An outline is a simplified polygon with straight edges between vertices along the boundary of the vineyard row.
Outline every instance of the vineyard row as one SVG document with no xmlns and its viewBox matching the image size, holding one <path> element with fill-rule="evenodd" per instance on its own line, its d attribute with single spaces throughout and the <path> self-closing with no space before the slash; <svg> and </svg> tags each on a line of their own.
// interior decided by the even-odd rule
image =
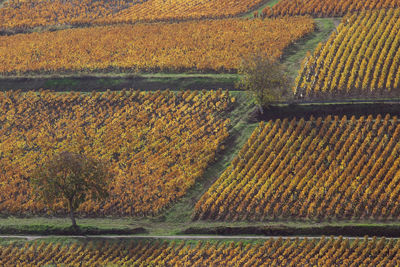
<svg viewBox="0 0 400 267">
<path fill-rule="evenodd" d="M 173 23 L 142 24 L 72 29 L 41 33 L 23 34 L 8 36 L 0 36 L 0 71 L 1 75 L 32 73 L 51 73 L 83 71 L 87 72 L 102 71 L 108 72 L 125 70 L 131 72 L 140 71 L 183 71 L 187 69 L 205 71 L 234 71 L 238 68 L 242 58 L 255 53 L 264 53 L 275 59 L 281 58 L 283 50 L 296 40 L 313 31 L 315 27 L 312 19 L 308 17 L 296 17 L 292 18 L 243 20 L 237 19 Z"/>
<path fill-rule="evenodd" d="M 326 43 L 320 43 L 312 55 L 308 56 L 305 60 L 298 76 L 294 90 L 298 97 L 310 96 L 349 95 L 379 95 L 398 94 L 400 90 L 400 37 L 399 33 L 400 27 L 400 9 L 391 9 L 376 11 L 365 11 L 360 14 L 345 17 L 342 22 Z"/>
<path fill-rule="evenodd" d="M 244 220 L 261 221 L 280 218 L 301 219 L 307 218 L 316 220 L 327 219 L 398 219 L 400 212 L 400 142 L 400 123 L 397 117 L 388 115 L 383 116 L 354 118 L 333 116 L 305 119 L 285 119 L 260 123 L 231 164 L 219 178 L 200 199 L 195 208 L 194 219 L 228 220 Z"/>
<path fill-rule="evenodd" d="M 94 25 L 105 25 L 123 23 L 150 22 L 161 21 L 172 21 L 192 19 L 213 18 L 223 18 L 232 17 L 246 12 L 262 4 L 263 0 L 167 0 L 110 0 L 106 1 L 102 0 L 47 0 L 43 1 L 29 0 L 10 0 L 5 2 L 0 10 L 0 29 L 5 30 L 24 30 L 42 26 L 50 26 L 71 25 L 75 26 Z"/>
<path fill-rule="evenodd" d="M 83 266 L 199 266 L 340 266 L 396 266 L 400 264 L 400 241 L 392 239 L 388 240 L 384 238 L 361 239 L 351 240 L 340 237 L 336 239 L 323 237 L 319 239 L 270 239 L 264 242 L 248 243 L 236 242 L 170 242 L 129 242 L 75 243 L 68 245 L 63 245 L 59 243 L 27 243 L 23 246 L 14 244 L 6 246 L 0 246 L 0 266 L 37 266 L 52 265 Z"/>
<path fill-rule="evenodd" d="M 341 17 L 347 14 L 369 10 L 375 10 L 392 8 L 396 8 L 400 7 L 400 0 L 337 0 L 339 1 L 327 0 L 280 0 L 277 4 L 272 7 L 267 7 L 260 13 L 264 17 L 293 16 L 298 15 L 310 15 L 314 17 Z"/>
</svg>

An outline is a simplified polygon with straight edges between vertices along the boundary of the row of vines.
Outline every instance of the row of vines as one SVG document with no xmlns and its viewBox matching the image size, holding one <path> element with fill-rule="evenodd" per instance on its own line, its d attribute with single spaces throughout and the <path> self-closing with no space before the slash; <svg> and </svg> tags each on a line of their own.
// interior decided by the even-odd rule
<svg viewBox="0 0 400 267">
<path fill-rule="evenodd" d="M 188 69 L 194 69 L 202 71 L 209 71 L 234 70 L 238 68 L 242 57 L 259 52 L 265 53 L 275 59 L 281 57 L 284 49 L 297 39 L 314 30 L 314 21 L 308 17 L 296 17 L 294 18 L 268 19 L 264 20 L 256 19 L 252 20 L 232 19 L 207 21 L 172 23 L 143 24 L 72 29 L 53 32 L 36 33 L 7 36 L 0 36 L 0 73 L 4 75 L 36 72 L 45 73 L 80 71 L 103 71 L 122 70 L 126 69 L 130 71 L 142 70 L 149 71 L 182 71 Z"/>
<path fill-rule="evenodd" d="M 267 1 L 260 0 L 174 0 L 113 0 L 109 1 L 97 0 L 22 0 L 8 0 L 0 10 L 0 30 L 23 30 L 41 26 L 71 25 L 75 26 L 92 25 L 106 25 L 120 23 L 152 22 L 159 21 L 172 21 L 192 19 L 215 18 L 224 18 L 236 16 L 253 10 Z M 272 7 L 267 7 L 260 13 L 264 17 L 272 17 L 302 15 L 311 15 L 315 17 L 339 17 L 348 13 L 366 10 L 394 8 L 400 7 L 400 0 L 341 0 L 337 1 L 325 0 L 281 0 Z"/>
<path fill-rule="evenodd" d="M 306 57 L 297 79 L 294 90 L 298 97 L 308 97 L 332 95 L 381 95 L 398 94 L 400 89 L 400 37 L 399 33 L 400 27 L 400 9 L 390 9 L 377 11 L 366 11 L 356 15 L 345 17 L 342 22 L 326 43 L 320 43 L 312 55 Z"/>
<path fill-rule="evenodd" d="M 43 0 L 39 1 L 35 0 L 10 0 L 5 2 L 3 7 L 0 10 L 0 29 L 5 30 L 24 30 L 36 27 L 43 26 L 71 25 L 75 26 L 92 25 L 106 25 L 120 23 L 127 23 L 180 20 L 208 18 L 222 18 L 231 17 L 246 12 L 260 5 L 266 1 L 260 0 L 162 0 L 114 0 L 108 1 L 100 0 Z"/>
<path fill-rule="evenodd" d="M 112 92 L 85 94 L 76 93 L 60 94 L 43 91 L 39 93 L 30 92 L 25 94 L 16 92 L 0 93 L 0 213 L 25 215 L 50 213 L 65 214 L 65 203 L 59 203 L 54 207 L 54 211 L 49 211 L 44 203 L 36 199 L 29 182 L 32 171 L 54 154 L 66 151 L 81 153 L 90 157 L 102 159 L 111 163 L 111 167 L 116 176 L 110 187 L 110 199 L 98 204 L 88 199 L 79 209 L 80 215 L 108 215 L 129 216 L 151 214 L 156 214 L 184 195 L 187 191 L 203 173 L 208 164 L 212 162 L 228 136 L 229 119 L 226 119 L 226 112 L 234 106 L 227 92 L 220 91 L 200 92 L 187 91 L 176 94 L 168 91 L 150 93 L 124 90 L 119 93 Z"/>
<path fill-rule="evenodd" d="M 260 123 L 232 163 L 202 197 L 196 205 L 193 219 L 230 220 L 268 220 L 280 218 L 302 219 L 306 218 L 319 220 L 328 219 L 365 219 L 370 218 L 375 220 L 398 219 L 400 212 L 400 129 L 400 123 L 397 116 L 358 117 L 351 118 L 334 116 L 305 119 L 285 119 Z"/>
<path fill-rule="evenodd" d="M 384 238 L 360 239 L 351 240 L 346 238 L 327 238 L 323 237 L 319 239 L 270 239 L 264 242 L 245 243 L 241 242 L 204 242 L 200 241 L 190 242 L 164 242 L 160 241 L 152 242 L 147 241 L 139 242 L 129 241 L 116 243 L 112 242 L 105 242 L 73 243 L 69 245 L 57 243 L 36 242 L 23 245 L 11 244 L 7 246 L 0 246 L 0 266 L 51 266 L 55 265 L 78 266 L 340 266 L 398 266 L 400 262 L 400 241 L 392 239 L 388 240 Z"/>
<path fill-rule="evenodd" d="M 350 13 L 358 12 L 366 10 L 384 9 L 400 7 L 400 0 L 339 0 L 335 1 L 329 0 L 280 0 L 277 4 L 272 7 L 267 7 L 262 11 L 261 15 L 265 17 L 289 16 L 300 15 L 311 15 L 314 17 L 340 17 Z"/>
</svg>

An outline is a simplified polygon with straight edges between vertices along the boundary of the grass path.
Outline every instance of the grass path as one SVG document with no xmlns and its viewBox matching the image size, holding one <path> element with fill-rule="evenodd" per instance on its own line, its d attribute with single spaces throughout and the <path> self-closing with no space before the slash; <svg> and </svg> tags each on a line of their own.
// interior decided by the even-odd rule
<svg viewBox="0 0 400 267">
<path fill-rule="evenodd" d="M 261 13 L 263 9 L 267 7 L 267 6 L 271 7 L 278 3 L 281 0 L 270 0 L 265 3 L 261 5 L 261 6 L 254 10 L 254 9 L 243 15 L 244 18 L 252 18 L 255 11 L 256 12 Z"/>
<path fill-rule="evenodd" d="M 290 46 L 285 50 L 284 55 L 282 59 L 282 63 L 287 67 L 288 73 L 292 80 L 294 81 L 297 75 L 301 65 L 302 60 L 304 59 L 308 50 L 312 53 L 317 46 L 321 42 L 325 42 L 336 28 L 341 19 L 342 18 L 318 18 L 314 19 L 316 24 L 316 31 L 307 35 Z"/>
<path fill-rule="evenodd" d="M 194 206 L 207 189 L 215 182 L 237 154 L 244 144 L 248 139 L 255 128 L 257 127 L 258 123 L 249 123 L 247 120 L 254 107 L 253 102 L 246 93 L 238 91 L 236 92 L 231 92 L 231 95 L 237 99 L 238 106 L 229 114 L 231 125 L 230 136 L 227 141 L 226 149 L 219 154 L 217 161 L 207 168 L 202 180 L 198 181 L 192 189 L 185 196 L 163 215 L 161 215 L 163 220 L 170 223 L 175 223 L 190 222 Z"/>
<path fill-rule="evenodd" d="M 131 229 L 139 227 L 143 227 L 149 232 L 146 234 L 137 234 L 144 237 L 157 236 L 192 235 L 251 235 L 255 236 L 270 235 L 280 236 L 285 235 L 304 235 L 310 236 L 319 235 L 327 228 L 326 235 L 336 235 L 331 232 L 337 233 L 347 228 L 347 235 L 359 236 L 370 235 L 384 235 L 390 237 L 399 237 L 400 222 L 396 221 L 387 222 L 361 221 L 337 221 L 325 222 L 289 220 L 281 220 L 265 222 L 215 222 L 211 221 L 167 222 L 158 222 L 154 220 L 146 219 L 118 218 L 78 218 L 77 223 L 82 227 L 95 227 L 106 230 L 111 228 L 116 229 Z M 50 236 L 43 230 L 45 227 L 60 228 L 70 227 L 69 218 L 46 218 L 42 217 L 32 218 L 11 218 L 0 218 L 0 236 L 16 236 L 15 233 L 1 231 L 3 227 L 13 227 L 20 230 L 29 229 L 29 233 L 24 234 L 21 230 L 19 236 L 23 235 L 38 236 Z M 266 229 L 265 234 L 255 234 L 253 230 L 258 228 L 261 229 Z M 228 227 L 229 234 L 218 233 L 219 230 L 223 232 L 224 227 Z M 189 228 L 195 229 L 192 234 L 187 233 Z M 242 230 L 236 231 L 231 230 L 236 228 Z M 353 230 L 358 228 L 358 233 Z M 348 229 L 352 229 L 350 234 Z M 35 227 L 37 230 L 34 234 Z M 138 235 L 130 235 L 134 237 Z"/>
<path fill-rule="evenodd" d="M 88 91 L 97 90 L 104 91 L 108 89 L 113 90 L 120 90 L 123 88 L 133 88 L 139 90 L 162 90 L 166 89 L 177 90 L 187 89 L 198 90 L 204 89 L 208 90 L 221 88 L 233 90 L 234 84 L 238 78 L 238 74 L 207 74 L 183 73 L 173 74 L 165 73 L 143 74 L 132 74 L 110 73 L 108 74 L 85 74 L 67 75 L 63 76 L 59 75 L 16 77 L 4 77 L 0 78 L 0 87 L 2 91 L 11 90 L 20 90 L 24 91 L 37 90 L 40 88 L 57 91 Z"/>
</svg>

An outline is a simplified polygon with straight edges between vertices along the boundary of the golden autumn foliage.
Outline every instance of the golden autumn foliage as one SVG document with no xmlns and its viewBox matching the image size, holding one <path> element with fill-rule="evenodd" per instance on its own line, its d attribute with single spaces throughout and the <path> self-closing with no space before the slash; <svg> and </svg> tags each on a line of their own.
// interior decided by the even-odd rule
<svg viewBox="0 0 400 267">
<path fill-rule="evenodd" d="M 20 245 L 14 243 L 7 245 L 0 245 L 0 265 L 5 266 L 136 266 L 283 266 L 394 266 L 400 265 L 400 241 L 395 239 L 375 238 L 352 239 L 340 237 L 336 238 L 294 238 L 290 239 L 276 238 L 271 238 L 263 242 L 244 243 L 240 242 L 227 242 L 179 241 L 175 242 L 157 241 L 92 242 L 78 242 L 66 245 L 58 242 L 33 242 Z"/>
<path fill-rule="evenodd" d="M 221 71 L 222 70 L 232 70 L 237 68 L 242 57 L 248 54 L 253 54 L 260 50 L 275 59 L 280 57 L 287 46 L 304 35 L 314 30 L 314 24 L 312 19 L 307 17 L 297 17 L 295 18 L 267 19 L 263 20 L 259 19 L 250 20 L 236 19 L 172 23 L 143 24 L 72 29 L 53 32 L 37 33 L 8 36 L 0 36 L 0 73 L 4 75 L 30 72 L 51 73 L 58 72 L 123 70 L 134 71 L 138 70 L 153 71 L 165 70 L 180 71 L 188 69 Z"/>
<path fill-rule="evenodd" d="M 4 7 L 0 9 L 0 29 L 6 30 L 15 29 L 27 29 L 42 26 L 71 25 L 75 26 L 90 25 L 104 25 L 120 23 L 153 22 L 151 21 L 172 21 L 192 19 L 211 18 L 223 18 L 235 16 L 249 11 L 261 5 L 265 1 L 261 0 L 106 0 L 23 0 L 9 0 L 4 3 Z"/>
<path fill-rule="evenodd" d="M 368 11 L 345 17 L 342 22 L 326 43 L 320 43 L 312 55 L 307 56 L 297 78 L 294 90 L 295 94 L 302 97 L 306 96 L 311 97 L 353 95 L 364 96 L 373 95 L 398 95 L 400 91 L 400 9 L 388 9 L 390 10 Z"/>
<path fill-rule="evenodd" d="M 314 17 L 341 17 L 348 13 L 357 12 L 367 10 L 382 9 L 395 8 L 400 7 L 400 0 L 340 0 L 336 1 L 328 0 L 280 0 L 277 4 L 272 7 L 266 7 L 261 14 L 265 17 L 303 15 L 311 15 Z"/>
<path fill-rule="evenodd" d="M 15 29 L 27 29 L 41 26 L 85 24 L 98 18 L 111 16 L 126 8 L 130 7 L 136 3 L 141 2 L 141 0 L 134 1 L 118 0 L 38 0 L 10 0 L 5 2 L 0 10 L 0 29 L 4 30 Z"/>
<path fill-rule="evenodd" d="M 396 116 L 381 116 L 352 118 L 332 116 L 306 119 L 289 119 L 261 122 L 228 168 L 200 199 L 195 208 L 194 219 L 228 220 L 243 220 L 262 221 L 274 218 L 309 219 L 398 219 L 400 212 L 400 123 Z"/>
<path fill-rule="evenodd" d="M 144 92 L 123 90 L 119 93 L 112 92 L 85 94 L 76 93 L 60 94 L 43 91 L 39 93 L 30 93 L 6 92 L 0 94 L 0 214 L 46 214 L 46 206 L 33 195 L 30 183 L 30 176 L 37 165 L 42 163 L 55 154 L 66 151 L 82 154 L 109 162 L 116 177 L 111 184 L 109 200 L 99 203 L 88 200 L 80 206 L 79 214 L 131 216 L 136 215 L 156 214 L 184 195 L 187 191 L 203 173 L 208 164 L 214 160 L 215 155 L 228 135 L 229 120 L 225 118 L 226 111 L 232 107 L 231 101 L 227 92 L 217 91 L 204 93 L 188 91 L 175 94 L 171 92 Z M 65 214 L 66 210 L 61 204 L 55 207 L 55 213 Z"/>
</svg>

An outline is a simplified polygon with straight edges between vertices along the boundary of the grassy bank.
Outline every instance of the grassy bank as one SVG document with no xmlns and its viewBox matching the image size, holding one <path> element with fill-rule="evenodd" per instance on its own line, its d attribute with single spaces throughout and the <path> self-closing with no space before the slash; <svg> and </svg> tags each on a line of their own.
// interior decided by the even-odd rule
<svg viewBox="0 0 400 267">
<path fill-rule="evenodd" d="M 243 15 L 244 18 L 252 18 L 254 17 L 254 13 L 257 12 L 260 14 L 267 6 L 271 7 L 278 3 L 281 0 L 270 0 L 260 6 L 258 8 Z"/>
<path fill-rule="evenodd" d="M 226 149 L 220 152 L 217 156 L 217 160 L 207 168 L 207 169 L 201 180 L 197 181 L 194 187 L 179 201 L 164 213 L 155 219 L 156 220 L 174 224 L 175 223 L 181 223 L 190 222 L 194 206 L 207 189 L 215 182 L 237 154 L 249 137 L 258 123 L 250 123 L 250 115 L 254 108 L 251 98 L 245 92 L 230 92 L 231 96 L 235 97 L 237 105 L 235 109 L 228 115 L 231 122 L 230 136 L 224 145 Z"/>
<path fill-rule="evenodd" d="M 146 234 L 147 232 L 144 228 L 140 227 L 135 228 L 129 227 L 122 228 L 118 227 L 101 227 L 90 225 L 80 225 L 80 227 L 76 229 L 70 226 L 64 226 L 53 224 L 32 224 L 26 225 L 22 224 L 16 224 L 12 225 L 0 225 L 0 235 L 4 234 L 7 235 L 127 235 L 142 234 Z"/>
<path fill-rule="evenodd" d="M 316 30 L 297 41 L 291 45 L 284 51 L 284 55 L 282 59 L 282 63 L 286 66 L 290 78 L 294 81 L 297 76 L 300 69 L 301 63 L 305 57 L 308 51 L 312 54 L 319 42 L 325 42 L 329 37 L 334 29 L 336 29 L 336 25 L 340 22 L 341 18 L 318 18 L 314 20 L 316 24 Z"/>
<path fill-rule="evenodd" d="M 280 225 L 274 225 L 254 226 L 250 225 L 244 226 L 237 226 L 231 227 L 227 226 L 211 227 L 190 227 L 181 232 L 183 234 L 206 235 L 245 235 L 268 236 L 348 236 L 355 237 L 374 236 L 394 238 L 400 238 L 400 225 L 396 224 L 395 225 L 385 224 L 362 224 L 356 223 L 354 224 L 342 224 L 332 225 L 328 224 L 324 225 L 301 225 L 289 226 L 284 224 Z"/>
<path fill-rule="evenodd" d="M 24 91 L 44 89 L 58 91 L 94 91 L 92 90 L 104 91 L 108 89 L 113 90 L 120 90 L 123 88 L 133 88 L 139 90 L 163 90 L 167 89 L 174 90 L 200 90 L 204 89 L 208 90 L 220 88 L 234 90 L 234 84 L 238 79 L 238 75 L 234 74 L 167 74 L 161 73 L 159 74 L 108 74 L 88 75 L 84 74 L 80 75 L 50 76 L 11 77 L 7 77 L 0 78 L 0 91 L 15 90 L 19 90 Z"/>
<path fill-rule="evenodd" d="M 378 103 L 369 102 L 365 103 L 331 103 L 309 104 L 298 104 L 272 105 L 265 111 L 263 115 L 258 115 L 257 120 L 266 120 L 282 118 L 298 118 L 302 117 L 307 118 L 311 116 L 318 117 L 332 115 L 343 116 L 345 115 L 349 117 L 354 116 L 358 117 L 371 115 L 375 116 L 379 114 L 383 115 L 387 114 L 396 115 L 400 115 L 400 103 Z"/>
<path fill-rule="evenodd" d="M 112 218 L 82 218 L 77 221 L 83 231 L 81 233 L 71 232 L 70 226 L 68 218 L 16 218 L 10 217 L 0 219 L 0 235 L 64 235 L 68 234 L 93 235 L 133 235 L 137 234 L 146 236 L 157 235 L 227 235 L 266 236 L 308 236 L 331 235 L 356 236 L 362 237 L 366 235 L 373 236 L 400 237 L 400 222 L 383 222 L 379 223 L 370 220 L 366 221 L 334 221 L 330 222 L 294 221 L 279 221 L 259 223 L 249 222 L 210 222 L 206 221 L 184 222 L 161 222 L 154 219 Z"/>
</svg>

